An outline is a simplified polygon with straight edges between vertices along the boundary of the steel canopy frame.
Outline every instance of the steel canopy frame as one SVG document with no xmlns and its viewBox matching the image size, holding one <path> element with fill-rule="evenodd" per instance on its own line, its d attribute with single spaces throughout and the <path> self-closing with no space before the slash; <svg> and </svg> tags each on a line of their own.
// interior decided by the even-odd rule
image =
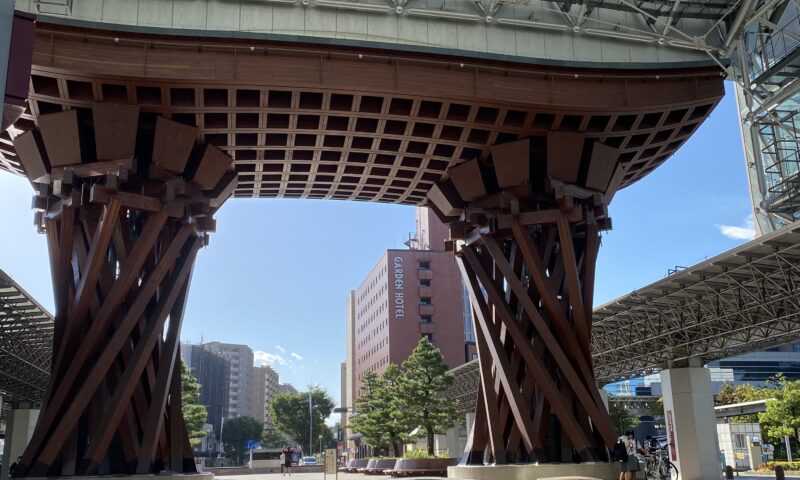
<svg viewBox="0 0 800 480">
<path fill-rule="evenodd" d="M 39 406 L 43 404 L 50 371 L 53 335 L 54 317 L 4 271 L 0 270 L 0 394 L 4 402 L 26 401 Z"/>
<path fill-rule="evenodd" d="M 796 341 L 800 335 L 800 293 L 797 288 L 800 277 L 800 222 L 795 222 L 775 232 L 765 235 L 732 250 L 676 273 L 623 297 L 596 308 L 593 315 L 592 355 L 598 382 L 603 384 L 657 372 L 667 367 L 684 365 L 691 359 L 698 359 L 703 363 Z"/>
</svg>

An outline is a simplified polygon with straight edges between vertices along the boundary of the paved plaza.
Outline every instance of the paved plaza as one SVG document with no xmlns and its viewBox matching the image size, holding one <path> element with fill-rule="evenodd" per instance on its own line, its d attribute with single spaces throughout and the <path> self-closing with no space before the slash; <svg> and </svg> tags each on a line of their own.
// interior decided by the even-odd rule
<svg viewBox="0 0 800 480">
<path fill-rule="evenodd" d="M 217 476 L 216 479 L 235 480 L 276 480 L 282 476 L 277 473 L 272 474 L 239 475 L 233 476 Z M 386 480 L 393 477 L 387 476 L 339 473 L 338 480 L 361 480 L 365 479 L 374 480 Z M 774 475 L 742 473 L 735 477 L 744 480 L 771 480 L 775 478 Z M 319 480 L 323 479 L 323 473 L 297 473 L 290 476 L 294 480 Z M 442 477 L 408 477 L 406 478 L 427 479 L 438 479 Z M 800 476 L 792 476 L 788 475 L 784 478 L 791 479 L 800 479 Z"/>
</svg>

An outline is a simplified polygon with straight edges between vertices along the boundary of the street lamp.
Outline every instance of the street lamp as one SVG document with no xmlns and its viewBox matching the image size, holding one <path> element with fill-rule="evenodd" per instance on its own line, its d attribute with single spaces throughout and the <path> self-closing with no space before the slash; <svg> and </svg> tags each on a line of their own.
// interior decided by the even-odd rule
<svg viewBox="0 0 800 480">
<path fill-rule="evenodd" d="M 322 454 L 322 445 L 323 435 L 321 434 L 320 433 L 319 438 L 320 447 L 319 450 L 321 456 Z"/>
<path fill-rule="evenodd" d="M 312 392 L 310 387 L 309 389 L 309 395 L 308 399 L 309 403 L 309 454 L 313 453 L 313 427 L 312 404 Z"/>
</svg>

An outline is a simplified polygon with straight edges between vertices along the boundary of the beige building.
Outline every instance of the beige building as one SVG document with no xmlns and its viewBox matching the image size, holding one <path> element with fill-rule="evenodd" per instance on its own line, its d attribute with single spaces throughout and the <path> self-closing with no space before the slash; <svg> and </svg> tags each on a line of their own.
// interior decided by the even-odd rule
<svg viewBox="0 0 800 480">
<path fill-rule="evenodd" d="M 272 418 L 271 407 L 273 399 L 278 392 L 279 378 L 278 373 L 268 366 L 261 366 L 253 368 L 253 406 L 254 418 L 264 425 L 264 428 L 270 430 L 276 428 Z"/>
</svg>

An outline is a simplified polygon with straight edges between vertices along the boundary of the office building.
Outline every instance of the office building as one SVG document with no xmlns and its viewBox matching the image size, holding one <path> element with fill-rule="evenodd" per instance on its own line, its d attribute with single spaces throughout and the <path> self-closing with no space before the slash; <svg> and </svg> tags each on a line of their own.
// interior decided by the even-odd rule
<svg viewBox="0 0 800 480">
<path fill-rule="evenodd" d="M 277 390 L 278 394 L 294 393 L 298 393 L 297 389 L 292 385 L 287 383 L 288 384 L 279 384 Z"/>
<path fill-rule="evenodd" d="M 222 355 L 230 361 L 230 372 L 228 416 L 232 417 L 245 416 L 256 417 L 253 406 L 253 368 L 254 361 L 253 352 L 247 345 L 231 344 L 216 342 L 210 342 L 203 345 L 208 349 Z"/>
<path fill-rule="evenodd" d="M 213 426 L 213 432 L 218 436 L 222 423 L 222 418 L 229 417 L 230 371 L 230 361 L 222 355 L 207 348 L 203 345 L 194 345 L 187 343 L 181 343 L 181 356 L 191 373 L 200 384 L 200 403 L 205 406 L 208 414 L 207 423 Z"/>
</svg>

